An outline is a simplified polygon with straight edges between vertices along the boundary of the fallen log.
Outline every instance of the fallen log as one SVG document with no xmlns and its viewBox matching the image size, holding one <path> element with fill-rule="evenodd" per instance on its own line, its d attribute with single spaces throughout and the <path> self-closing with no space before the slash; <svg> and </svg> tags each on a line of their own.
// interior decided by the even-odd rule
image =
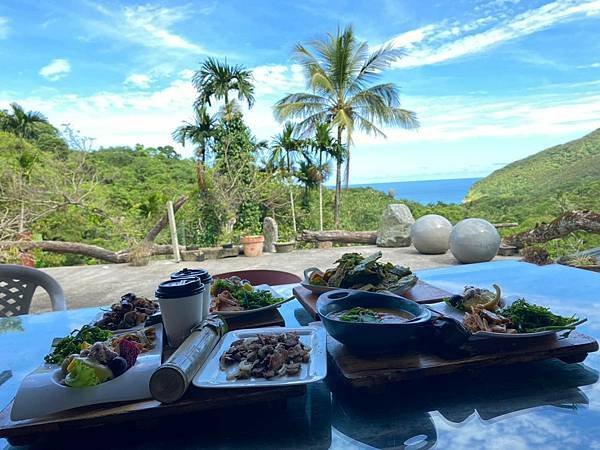
<svg viewBox="0 0 600 450">
<path fill-rule="evenodd" d="M 548 242 L 548 241 L 564 237 L 575 231 L 584 231 L 597 234 L 600 234 L 600 214 L 592 211 L 573 211 L 564 214 L 548 224 L 544 223 L 538 224 L 531 230 L 519 233 L 505 238 L 504 242 L 509 245 L 512 245 L 520 249 L 528 245 Z"/>
<path fill-rule="evenodd" d="M 162 230 L 168 223 L 168 215 L 166 212 L 147 234 L 142 242 L 149 243 L 154 241 L 158 235 Z M 188 199 L 188 196 L 183 196 L 173 203 L 173 213 L 175 214 L 183 205 Z"/>
<path fill-rule="evenodd" d="M 377 237 L 377 231 L 345 231 L 341 230 L 313 231 L 305 230 L 298 236 L 298 240 L 306 242 L 315 242 L 313 243 L 329 241 L 332 242 L 344 243 L 367 244 L 375 244 Z"/>
<path fill-rule="evenodd" d="M 75 254 L 89 257 L 113 263 L 126 263 L 130 261 L 131 250 L 116 252 L 97 246 L 88 244 L 59 241 L 0 241 L 0 249 L 15 248 L 24 251 L 35 249 L 64 254 Z M 165 255 L 174 253 L 171 245 L 151 245 L 148 250 L 148 256 Z"/>
</svg>

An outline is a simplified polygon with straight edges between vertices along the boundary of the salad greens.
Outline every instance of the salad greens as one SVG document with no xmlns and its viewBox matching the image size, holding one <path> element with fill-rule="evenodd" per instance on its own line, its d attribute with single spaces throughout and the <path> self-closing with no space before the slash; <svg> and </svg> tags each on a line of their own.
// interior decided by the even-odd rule
<svg viewBox="0 0 600 450">
<path fill-rule="evenodd" d="M 58 364 L 62 363 L 65 358 L 72 354 L 79 353 L 84 347 L 89 346 L 97 342 L 105 341 L 113 335 L 109 330 L 103 330 L 98 327 L 89 325 L 85 325 L 79 330 L 74 330 L 57 344 L 53 351 L 44 357 L 45 363 Z"/>
<path fill-rule="evenodd" d="M 269 291 L 261 290 L 255 290 L 253 291 L 240 291 L 236 297 L 235 293 L 234 296 L 238 302 L 240 306 L 247 310 L 255 309 L 271 305 L 277 303 L 282 300 L 273 296 Z"/>
<path fill-rule="evenodd" d="M 499 314 L 511 320 L 518 332 L 525 333 L 569 329 L 573 329 L 585 320 L 581 321 L 576 316 L 566 317 L 554 314 L 548 308 L 526 302 L 525 299 L 519 299 L 509 306 L 498 311 Z"/>
</svg>

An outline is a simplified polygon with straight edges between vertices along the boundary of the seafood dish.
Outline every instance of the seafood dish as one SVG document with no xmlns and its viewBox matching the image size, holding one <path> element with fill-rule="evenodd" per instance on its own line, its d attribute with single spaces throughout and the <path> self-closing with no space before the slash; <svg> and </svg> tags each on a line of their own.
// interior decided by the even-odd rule
<svg viewBox="0 0 600 450">
<path fill-rule="evenodd" d="M 354 308 L 329 313 L 327 316 L 329 318 L 346 322 L 373 323 L 402 323 L 413 319 L 416 317 L 407 311 L 389 308 L 381 308 L 373 307 L 369 308 L 361 307 L 353 307 Z"/>
<path fill-rule="evenodd" d="M 325 288 L 320 291 L 342 288 L 375 292 L 382 291 L 388 291 L 396 293 L 409 289 L 416 284 L 417 278 L 408 267 L 403 267 L 389 263 L 382 263 L 378 261 L 383 254 L 379 251 L 372 255 L 365 257 L 357 253 L 346 253 L 340 259 L 336 261 L 337 267 L 331 268 L 323 272 L 315 268 L 307 269 L 305 273 L 306 279 L 303 285 L 309 288 Z"/>
<path fill-rule="evenodd" d="M 154 348 L 156 337 L 154 328 L 148 328 L 134 332 L 114 336 L 109 332 L 87 325 L 80 330 L 76 330 L 66 337 L 62 339 L 51 353 L 45 357 L 45 361 L 49 363 L 60 364 L 59 383 L 74 388 L 91 387 L 113 379 L 121 375 L 135 365 L 138 355 Z"/>
<path fill-rule="evenodd" d="M 301 342 L 299 334 L 295 332 L 286 332 L 279 334 L 259 334 L 254 337 L 248 337 L 234 341 L 226 352 L 221 355 L 219 362 L 221 370 L 225 370 L 230 366 L 237 364 L 237 369 L 227 376 L 227 380 L 235 380 L 253 378 L 262 378 L 269 379 L 286 375 L 298 375 L 301 369 L 301 364 L 310 362 L 310 348 Z"/>
<path fill-rule="evenodd" d="M 120 301 L 111 305 L 111 309 L 103 314 L 101 318 L 94 323 L 95 326 L 108 330 L 113 330 L 129 329 L 144 324 L 149 317 L 159 311 L 159 303 L 141 296 L 137 296 L 132 293 L 127 293 L 121 297 Z"/>
<path fill-rule="evenodd" d="M 501 291 L 499 286 L 493 285 L 495 292 L 470 286 L 465 287 L 463 295 L 455 295 L 447 299 L 447 303 L 460 311 L 464 311 L 463 325 L 470 333 L 485 332 L 508 334 L 526 334 L 567 330 L 573 330 L 588 319 L 580 319 L 576 316 L 566 317 L 552 313 L 548 308 L 530 303 L 522 298 L 517 300 L 506 306 L 502 306 Z"/>
<path fill-rule="evenodd" d="M 238 312 L 258 309 L 281 303 L 283 299 L 275 297 L 269 290 L 256 289 L 247 281 L 236 276 L 226 279 L 215 279 L 211 287 L 211 294 L 212 298 L 210 308 L 210 312 Z"/>
</svg>

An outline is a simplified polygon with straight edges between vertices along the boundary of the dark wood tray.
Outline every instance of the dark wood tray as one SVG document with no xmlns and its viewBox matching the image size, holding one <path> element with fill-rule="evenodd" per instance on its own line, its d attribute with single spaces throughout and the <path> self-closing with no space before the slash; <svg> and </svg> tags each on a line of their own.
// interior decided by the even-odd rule
<svg viewBox="0 0 600 450">
<path fill-rule="evenodd" d="M 595 339 L 573 331 L 568 338 L 558 339 L 553 335 L 533 342 L 529 341 L 524 345 L 514 345 L 510 347 L 497 347 L 488 353 L 451 360 L 417 349 L 394 355 L 375 355 L 363 356 L 352 353 L 342 343 L 327 335 L 327 347 L 330 365 L 344 383 L 353 387 L 369 387 L 397 381 L 420 379 L 427 377 L 455 373 L 467 370 L 491 366 L 530 362 L 556 358 L 568 363 L 575 363 L 583 361 L 589 353 L 597 351 L 599 347 Z"/>
<path fill-rule="evenodd" d="M 180 414 L 214 410 L 220 408 L 265 402 L 265 403 L 280 402 L 290 397 L 302 395 L 306 392 L 306 385 L 253 389 L 202 389 L 190 388 L 184 398 L 174 404 L 162 404 L 154 400 L 146 400 L 134 402 L 108 404 L 79 408 L 40 418 L 17 421 L 10 420 L 10 413 L 13 401 L 0 412 L 0 438 L 8 438 L 10 442 L 26 441 L 40 433 L 57 432 L 81 429 L 105 425 L 110 423 L 142 420 Z"/>
<path fill-rule="evenodd" d="M 445 298 L 451 296 L 452 294 L 429 284 L 419 279 L 416 284 L 410 289 L 402 294 L 400 294 L 404 297 L 422 304 L 428 304 L 440 302 Z M 315 294 L 302 286 L 298 286 L 292 289 L 294 295 L 306 310 L 313 318 L 318 319 L 318 315 L 316 311 L 316 304 L 319 294 Z"/>
<path fill-rule="evenodd" d="M 251 328 L 257 328 L 273 326 L 285 326 L 285 321 L 283 317 L 277 309 L 269 309 L 249 315 L 241 315 L 237 317 L 229 318 L 225 319 L 229 331 Z"/>
</svg>

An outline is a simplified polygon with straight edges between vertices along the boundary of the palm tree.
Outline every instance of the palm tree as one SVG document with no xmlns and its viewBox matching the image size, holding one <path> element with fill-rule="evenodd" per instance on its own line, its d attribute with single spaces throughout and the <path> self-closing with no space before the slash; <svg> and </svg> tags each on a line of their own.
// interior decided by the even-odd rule
<svg viewBox="0 0 600 450">
<path fill-rule="evenodd" d="M 330 134 L 330 124 L 322 122 L 316 125 L 314 138 L 312 142 L 313 149 L 318 155 L 318 167 L 320 171 L 319 194 L 319 215 L 320 231 L 323 231 L 323 201 L 322 192 L 323 182 L 327 177 L 329 170 L 329 163 L 327 159 L 330 156 L 335 156 L 336 145 Z M 336 164 L 338 169 L 338 173 L 341 173 L 341 164 L 343 163 L 343 159 L 336 159 Z M 326 160 L 325 164 L 323 159 L 324 155 Z"/>
<path fill-rule="evenodd" d="M 6 131 L 24 139 L 34 139 L 38 137 L 39 133 L 37 125 L 41 123 L 48 123 L 47 119 L 42 113 L 35 111 L 26 112 L 18 103 L 10 103 L 11 111 L 3 114 L 0 121 L 0 128 L 2 131 Z"/>
<path fill-rule="evenodd" d="M 174 140 L 185 147 L 187 140 L 197 146 L 195 152 L 198 159 L 205 165 L 208 151 L 208 145 L 214 133 L 214 128 L 216 124 L 216 118 L 210 115 L 205 107 L 196 107 L 193 122 L 184 121 L 182 125 L 175 130 L 172 135 Z"/>
<path fill-rule="evenodd" d="M 271 146 L 271 154 L 269 159 L 269 163 L 272 167 L 276 167 L 285 171 L 285 175 L 288 181 L 290 194 L 290 201 L 292 216 L 293 227 L 294 233 L 297 233 L 293 188 L 293 181 L 292 177 L 294 172 L 294 164 L 298 158 L 303 154 L 305 145 L 304 141 L 295 137 L 296 133 L 296 127 L 294 123 L 286 122 L 282 132 L 274 137 Z"/>
<path fill-rule="evenodd" d="M 306 154 L 304 160 L 300 161 L 295 176 L 304 188 L 302 205 L 307 210 L 309 206 L 309 191 L 321 186 L 323 178 L 323 167 L 318 164 L 309 154 Z"/>
<path fill-rule="evenodd" d="M 349 181 L 350 148 L 354 129 L 370 134 L 385 137 L 385 133 L 378 127 L 382 125 L 409 128 L 418 128 L 418 121 L 414 112 L 400 108 L 398 87 L 392 83 L 372 84 L 392 62 L 402 56 L 403 52 L 390 44 L 384 45 L 370 53 L 367 43 L 357 41 L 352 28 L 348 26 L 343 30 L 338 30 L 337 34 L 328 34 L 325 39 L 312 42 L 309 47 L 297 43 L 293 55 L 303 67 L 308 83 L 309 92 L 289 94 L 275 104 L 275 115 L 280 121 L 297 118 L 302 120 L 299 124 L 301 131 L 311 130 L 320 122 L 330 123 L 337 130 L 337 142 L 341 143 L 345 132 L 346 162 L 346 187 Z M 336 178 L 336 190 L 334 212 L 336 226 L 339 226 L 339 212 L 341 197 L 341 177 Z"/>
<path fill-rule="evenodd" d="M 204 106 L 195 108 L 195 116 L 193 122 L 184 121 L 182 125 L 175 130 L 172 135 L 174 140 L 184 146 L 188 141 L 196 145 L 195 153 L 197 158 L 196 171 L 197 182 L 200 190 L 204 191 L 206 186 L 204 174 L 204 169 L 209 148 L 209 141 L 213 138 L 216 123 L 216 119 L 208 113 Z"/>
<path fill-rule="evenodd" d="M 199 94 L 196 102 L 196 106 L 206 104 L 211 105 L 211 98 L 218 100 L 223 99 L 225 108 L 229 103 L 229 91 L 236 91 L 238 100 L 247 102 L 250 109 L 254 103 L 254 87 L 252 81 L 252 72 L 239 65 L 232 66 L 227 64 L 226 60 L 222 62 L 214 58 L 208 58 L 202 64 L 201 68 L 193 75 L 192 82 Z"/>
</svg>

